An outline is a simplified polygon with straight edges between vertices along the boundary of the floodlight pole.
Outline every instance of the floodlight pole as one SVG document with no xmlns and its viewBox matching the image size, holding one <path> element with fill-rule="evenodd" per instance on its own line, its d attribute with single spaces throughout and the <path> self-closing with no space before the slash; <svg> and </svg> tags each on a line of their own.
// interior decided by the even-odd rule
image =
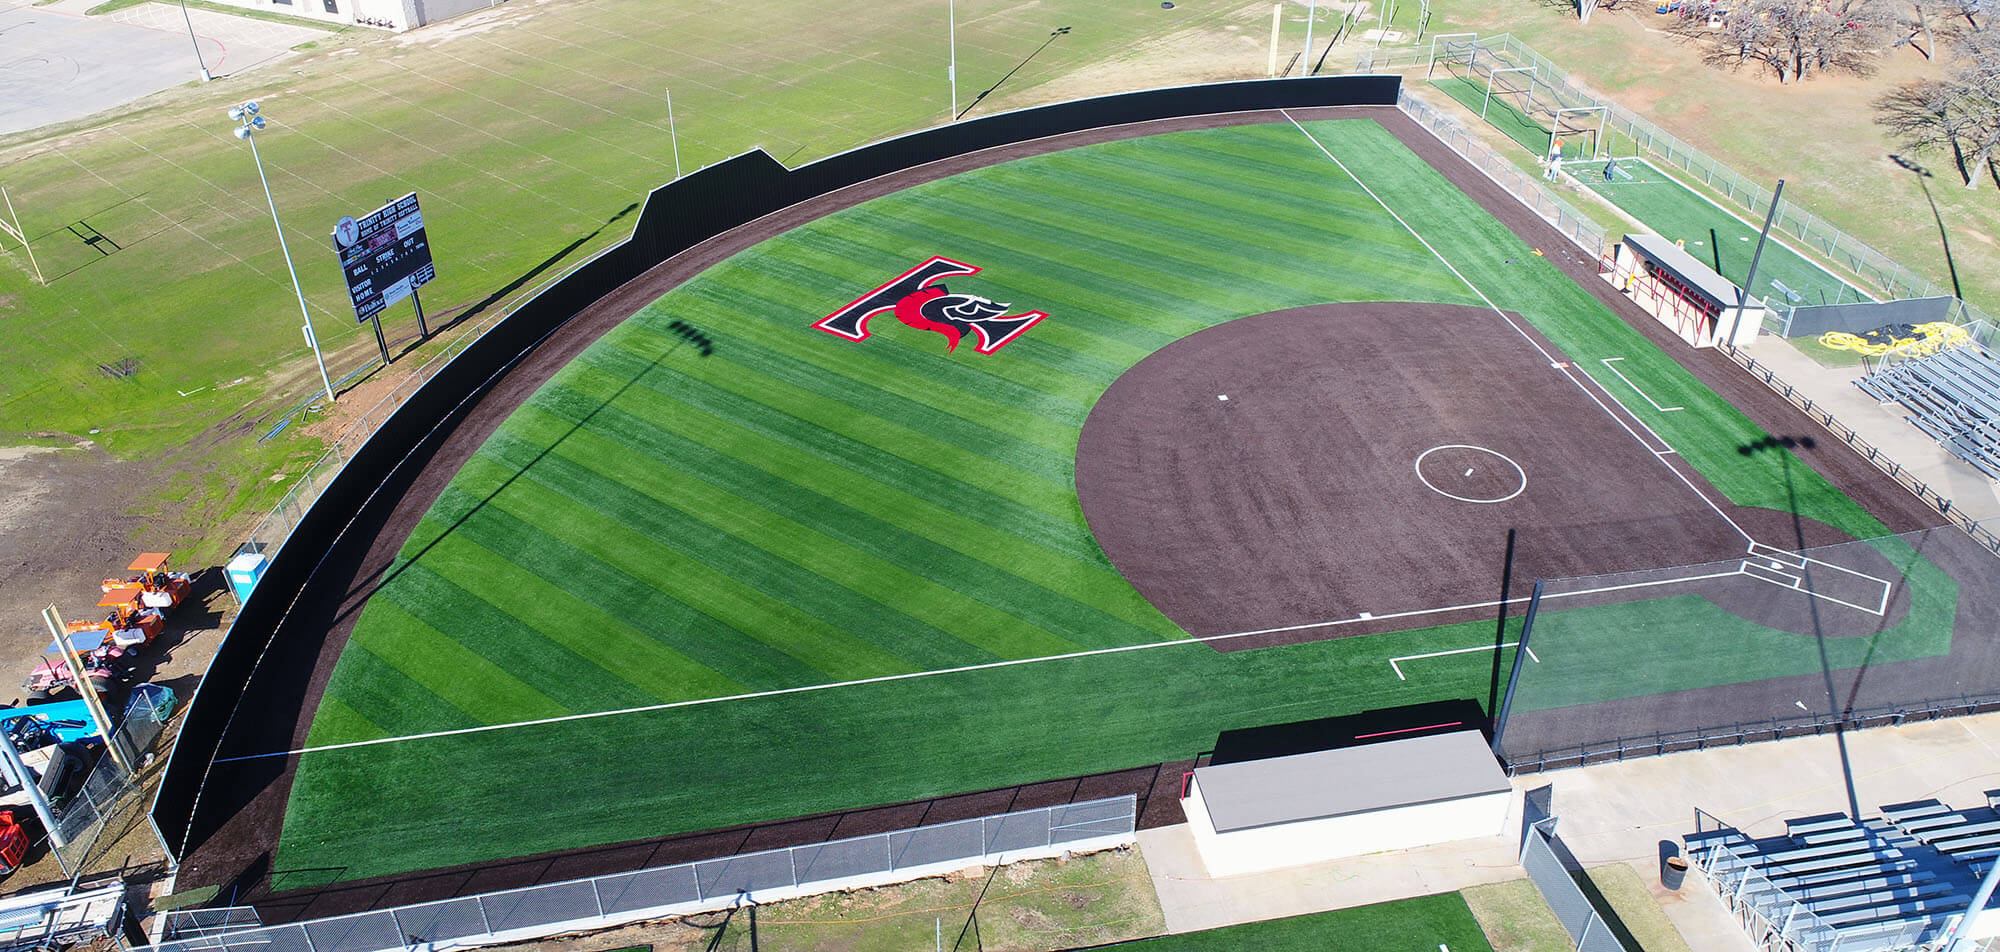
<svg viewBox="0 0 2000 952">
<path fill-rule="evenodd" d="M 666 88 L 665 94 L 667 109 L 669 116 L 670 135 L 676 168 L 676 180 L 682 176 L 682 168 L 680 154 L 678 148 L 677 128 L 675 121 L 670 88 Z"/>
<path fill-rule="evenodd" d="M 185 0 L 180 0 L 180 4 L 190 37 L 196 54 L 201 76 L 204 82 L 212 81 L 213 77 L 207 68 L 199 48 L 198 40 L 191 22 L 191 17 L 188 12 Z"/>
<path fill-rule="evenodd" d="M 0 200 L 4 200 L 7 208 L 8 215 L 12 222 L 10 233 L 21 242 L 26 252 L 37 279 L 44 287 L 47 283 L 32 252 L 32 247 L 20 225 L 20 221 L 11 202 L 11 197 L 7 195 L 4 186 L 0 186 Z"/>
<path fill-rule="evenodd" d="M 1944 952 L 1973 952 L 1975 944 L 1970 935 L 1995 891 L 1996 882 L 2000 882 L 2000 862 L 1994 862 L 1985 875 L 1966 911 L 1950 931 L 1950 944 L 1944 947 Z"/>
<path fill-rule="evenodd" d="M 1739 296 L 1736 324 L 1741 325 L 1762 253 L 1777 212 L 1785 181 L 1781 179 L 1777 181 L 1773 197 L 1748 270 L 1743 287 L 1739 288 Z M 1734 334 L 1734 325 L 1732 325 L 1732 338 Z"/>
<path fill-rule="evenodd" d="M 1305 38 L 1305 44 L 1301 64 L 1305 71 L 1304 75 L 1311 76 L 1311 54 L 1313 27 L 1316 16 L 1316 0 L 1308 0 L 1308 13 Z"/>
<path fill-rule="evenodd" d="M 232 118 L 241 120 L 236 135 L 249 142 L 272 216 L 283 256 L 290 274 L 302 315 L 304 336 L 313 352 L 329 402 L 337 402 L 337 396 L 330 380 L 298 278 L 289 251 L 275 205 L 254 139 L 254 133 L 264 125 L 254 101 L 231 109 Z"/>
<path fill-rule="evenodd" d="M 948 36 L 949 54 L 948 77 L 950 88 L 952 121 L 956 121 L 957 111 L 955 23 L 955 0 L 948 0 Z"/>
</svg>

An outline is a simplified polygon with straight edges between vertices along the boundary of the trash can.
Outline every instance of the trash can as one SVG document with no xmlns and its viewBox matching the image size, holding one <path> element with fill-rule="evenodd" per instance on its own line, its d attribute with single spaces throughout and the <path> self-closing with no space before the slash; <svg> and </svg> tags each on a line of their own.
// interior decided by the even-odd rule
<svg viewBox="0 0 2000 952">
<path fill-rule="evenodd" d="M 1671 891 L 1676 891 L 1681 888 L 1689 867 L 1687 860 L 1683 857 L 1676 855 L 1665 859 L 1662 868 L 1661 883 L 1664 888 Z"/>
</svg>

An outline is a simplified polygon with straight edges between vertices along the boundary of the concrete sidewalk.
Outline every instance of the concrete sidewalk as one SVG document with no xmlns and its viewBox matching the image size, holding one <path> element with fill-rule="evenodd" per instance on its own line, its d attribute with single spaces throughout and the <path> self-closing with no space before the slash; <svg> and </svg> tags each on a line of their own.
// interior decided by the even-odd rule
<svg viewBox="0 0 2000 952">
<path fill-rule="evenodd" d="M 1508 826 L 1500 836 L 1417 849 L 1376 854 L 1257 874 L 1209 879 L 1185 824 L 1140 832 L 1139 838 L 1170 932 L 1184 932 L 1423 895 L 1524 877 L 1516 862 L 1524 793 L 1550 787 L 1560 837 L 1586 866 L 1628 862 L 1648 881 L 1663 910 L 1693 949 L 1746 952 L 1755 948 L 1697 872 L 1677 894 L 1657 885 L 1663 846 L 1694 830 L 1693 812 L 1697 807 L 1757 837 L 1782 833 L 1785 818 L 1836 812 L 1874 816 L 1882 804 L 1933 797 L 1956 806 L 1984 806 L 1986 789 L 2000 788 L 2000 713 L 1669 755 L 1518 777 Z"/>
<path fill-rule="evenodd" d="M 1827 367 L 1803 354 L 1783 339 L 1764 334 L 1743 350 L 1849 427 L 1952 501 L 1957 509 L 1976 521 L 2000 519 L 2000 486 L 1949 452 L 1905 419 L 1907 412 L 1900 404 L 1881 404 L 1852 384 L 1863 374 L 1858 357 L 1851 367 Z"/>
</svg>

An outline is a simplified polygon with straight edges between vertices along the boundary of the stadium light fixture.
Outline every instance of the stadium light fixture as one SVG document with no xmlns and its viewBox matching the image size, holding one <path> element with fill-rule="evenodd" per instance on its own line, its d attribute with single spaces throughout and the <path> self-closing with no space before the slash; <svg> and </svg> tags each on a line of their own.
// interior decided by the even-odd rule
<svg viewBox="0 0 2000 952">
<path fill-rule="evenodd" d="M 304 336 L 313 352 L 328 400 L 332 402 L 337 401 L 337 396 L 331 383 L 295 268 L 292 261 L 275 205 L 255 142 L 254 134 L 266 128 L 266 119 L 260 113 L 259 105 L 253 100 L 227 109 L 230 119 L 238 123 L 234 131 L 236 137 L 249 142 L 253 156 L 272 216 L 282 254 L 290 274 L 302 315 Z"/>
</svg>

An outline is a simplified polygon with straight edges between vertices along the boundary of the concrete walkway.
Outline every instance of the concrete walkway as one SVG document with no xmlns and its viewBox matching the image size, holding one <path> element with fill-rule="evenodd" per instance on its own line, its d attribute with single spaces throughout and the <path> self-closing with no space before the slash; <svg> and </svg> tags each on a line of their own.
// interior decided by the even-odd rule
<svg viewBox="0 0 2000 952">
<path fill-rule="evenodd" d="M 203 64 L 215 77 L 224 77 L 289 56 L 291 47 L 328 34 L 309 24 L 291 25 L 191 8 L 184 19 L 180 7 L 151 2 L 97 17 L 84 14 L 103 0 L 61 0 L 39 7 L 26 0 L 0 0 L 0 52 L 0 135 L 4 135 L 89 116 L 173 86 L 199 81 Z"/>
<path fill-rule="evenodd" d="M 1908 414 L 1899 404 L 1880 404 L 1852 384 L 1863 374 L 1858 360 L 1850 367 L 1825 367 L 1781 339 L 1764 334 L 1743 350 L 1857 432 L 1866 441 L 1878 447 L 1920 479 L 1953 500 L 1955 508 L 1977 521 L 2000 520 L 2000 486 L 1952 454 L 1903 418 Z"/>
<path fill-rule="evenodd" d="M 2000 788 L 2000 713 L 1853 732 L 1667 755 L 1516 778 L 1514 804 L 1503 835 L 1419 849 L 1376 854 L 1258 874 L 1209 879 L 1185 824 L 1140 832 L 1139 838 L 1170 932 L 1184 932 L 1423 895 L 1524 877 L 1516 862 L 1524 793 L 1548 786 L 1561 838 L 1586 866 L 1631 863 L 1691 947 L 1708 952 L 1751 952 L 1753 945 L 1696 872 L 1677 894 L 1657 885 L 1663 845 L 1694 829 L 1693 812 L 1697 807 L 1757 837 L 1782 833 L 1785 818 L 1858 810 L 1863 817 L 1875 815 L 1882 804 L 1933 797 L 1956 806 L 1984 806 L 1988 789 Z"/>
</svg>

